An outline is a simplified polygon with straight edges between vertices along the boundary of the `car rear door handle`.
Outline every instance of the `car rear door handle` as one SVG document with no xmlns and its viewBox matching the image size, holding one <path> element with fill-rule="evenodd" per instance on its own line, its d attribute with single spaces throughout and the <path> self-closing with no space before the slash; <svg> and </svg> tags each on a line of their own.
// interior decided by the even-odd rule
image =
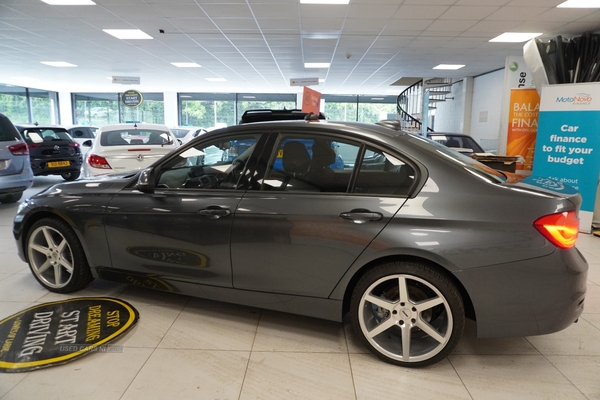
<svg viewBox="0 0 600 400">
<path fill-rule="evenodd" d="M 222 208 L 218 206 L 211 206 L 204 209 L 198 211 L 198 214 L 204 216 L 208 219 L 219 219 L 219 218 L 228 216 L 232 213 L 231 212 L 230 210 L 226 208 Z"/>
<path fill-rule="evenodd" d="M 339 215 L 343 219 L 351 221 L 357 224 L 362 224 L 371 221 L 378 221 L 383 218 L 383 214 L 363 209 L 357 209 L 349 212 L 344 212 Z"/>
</svg>

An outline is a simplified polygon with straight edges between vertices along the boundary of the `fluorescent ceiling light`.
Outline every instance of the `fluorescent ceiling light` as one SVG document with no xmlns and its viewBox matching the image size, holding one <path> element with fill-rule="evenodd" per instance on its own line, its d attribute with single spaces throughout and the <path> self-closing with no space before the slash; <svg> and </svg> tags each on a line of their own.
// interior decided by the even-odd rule
<svg viewBox="0 0 600 400">
<path fill-rule="evenodd" d="M 488 41 L 491 42 L 514 42 L 512 43 L 524 42 L 536 37 L 542 35 L 542 33 L 528 33 L 510 32 L 506 32 Z"/>
<path fill-rule="evenodd" d="M 228 81 L 225 78 L 217 77 L 213 78 L 204 78 L 208 81 L 213 82 L 223 82 Z"/>
<path fill-rule="evenodd" d="M 89 0 L 41 0 L 41 1 L 50 5 L 93 5 L 97 4 L 93 1 Z"/>
<path fill-rule="evenodd" d="M 171 64 L 177 67 L 182 68 L 199 68 L 202 66 L 194 62 L 171 62 Z"/>
<path fill-rule="evenodd" d="M 181 95 L 178 97 L 183 98 L 192 98 L 192 96 L 190 95 Z"/>
<path fill-rule="evenodd" d="M 384 100 L 384 98 L 382 97 L 375 97 L 371 98 L 371 100 Z"/>
<path fill-rule="evenodd" d="M 37 78 L 29 77 L 11 77 L 11 79 L 13 79 L 21 81 L 38 81 L 38 79 Z"/>
<path fill-rule="evenodd" d="M 319 78 L 318 81 L 320 83 L 324 83 L 325 81 L 325 79 L 323 78 Z"/>
<path fill-rule="evenodd" d="M 348 4 L 350 0 L 300 0 L 301 5 L 302 4 L 337 4 L 341 5 Z"/>
<path fill-rule="evenodd" d="M 557 8 L 600 8 L 600 0 L 568 0 L 558 5 L 557 4 Z"/>
<path fill-rule="evenodd" d="M 328 68 L 330 67 L 330 63 L 304 63 L 304 67 L 307 68 Z"/>
<path fill-rule="evenodd" d="M 77 65 L 66 62 L 58 61 L 60 62 L 45 61 L 47 62 L 40 62 L 43 64 L 55 67 L 77 67 Z"/>
<path fill-rule="evenodd" d="M 241 96 L 245 99 L 254 99 L 257 97 L 249 95 L 243 95 L 245 96 Z"/>
<path fill-rule="evenodd" d="M 457 70 L 462 68 L 466 65 L 448 64 L 439 64 L 438 66 L 434 67 L 433 68 L 433 69 L 446 70 Z"/>
<path fill-rule="evenodd" d="M 119 39 L 154 39 L 142 31 L 138 29 L 103 29 L 103 31 Z"/>
</svg>

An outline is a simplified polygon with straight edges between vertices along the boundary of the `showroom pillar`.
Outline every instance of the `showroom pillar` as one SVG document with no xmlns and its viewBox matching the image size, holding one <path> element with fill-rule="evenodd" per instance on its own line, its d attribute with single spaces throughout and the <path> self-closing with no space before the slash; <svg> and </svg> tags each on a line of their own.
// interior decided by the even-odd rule
<svg viewBox="0 0 600 400">
<path fill-rule="evenodd" d="M 164 124 L 170 127 L 179 126 L 179 116 L 178 97 L 176 92 L 164 92 L 164 99 L 163 97 L 164 105 Z"/>
<path fill-rule="evenodd" d="M 71 92 L 58 92 L 59 114 L 59 119 L 58 124 L 65 126 L 73 125 L 73 113 Z"/>
</svg>

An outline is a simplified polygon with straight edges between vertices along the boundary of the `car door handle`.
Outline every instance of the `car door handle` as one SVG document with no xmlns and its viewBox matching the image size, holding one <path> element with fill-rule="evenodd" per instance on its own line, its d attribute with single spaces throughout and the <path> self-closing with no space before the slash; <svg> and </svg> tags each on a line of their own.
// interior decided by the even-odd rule
<svg viewBox="0 0 600 400">
<path fill-rule="evenodd" d="M 358 210 L 353 210 L 349 212 L 344 212 L 339 215 L 342 219 L 345 219 L 353 222 L 357 224 L 362 224 L 371 221 L 378 221 L 383 218 L 383 214 L 376 212 L 372 212 L 368 210 L 360 209 L 356 209 Z"/>
<path fill-rule="evenodd" d="M 219 218 L 228 216 L 232 213 L 231 212 L 230 210 L 226 208 L 222 208 L 218 206 L 213 206 L 198 211 L 198 214 L 207 217 L 207 219 L 219 219 Z"/>
</svg>

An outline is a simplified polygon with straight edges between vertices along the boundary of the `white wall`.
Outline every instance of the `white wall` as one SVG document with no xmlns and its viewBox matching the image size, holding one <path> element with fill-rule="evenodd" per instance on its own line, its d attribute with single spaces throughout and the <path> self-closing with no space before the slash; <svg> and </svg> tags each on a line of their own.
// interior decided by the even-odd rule
<svg viewBox="0 0 600 400">
<path fill-rule="evenodd" d="M 454 99 L 436 103 L 434 130 L 440 132 L 451 132 L 462 133 L 463 116 L 463 112 L 465 105 L 464 100 L 463 81 L 460 81 L 453 84 L 451 88 L 451 93 L 445 97 L 453 97 Z"/>
<path fill-rule="evenodd" d="M 473 91 L 472 110 L 470 128 L 471 135 L 487 150 L 498 148 L 498 140 L 500 135 L 504 69 L 502 69 L 474 78 Z"/>
</svg>

